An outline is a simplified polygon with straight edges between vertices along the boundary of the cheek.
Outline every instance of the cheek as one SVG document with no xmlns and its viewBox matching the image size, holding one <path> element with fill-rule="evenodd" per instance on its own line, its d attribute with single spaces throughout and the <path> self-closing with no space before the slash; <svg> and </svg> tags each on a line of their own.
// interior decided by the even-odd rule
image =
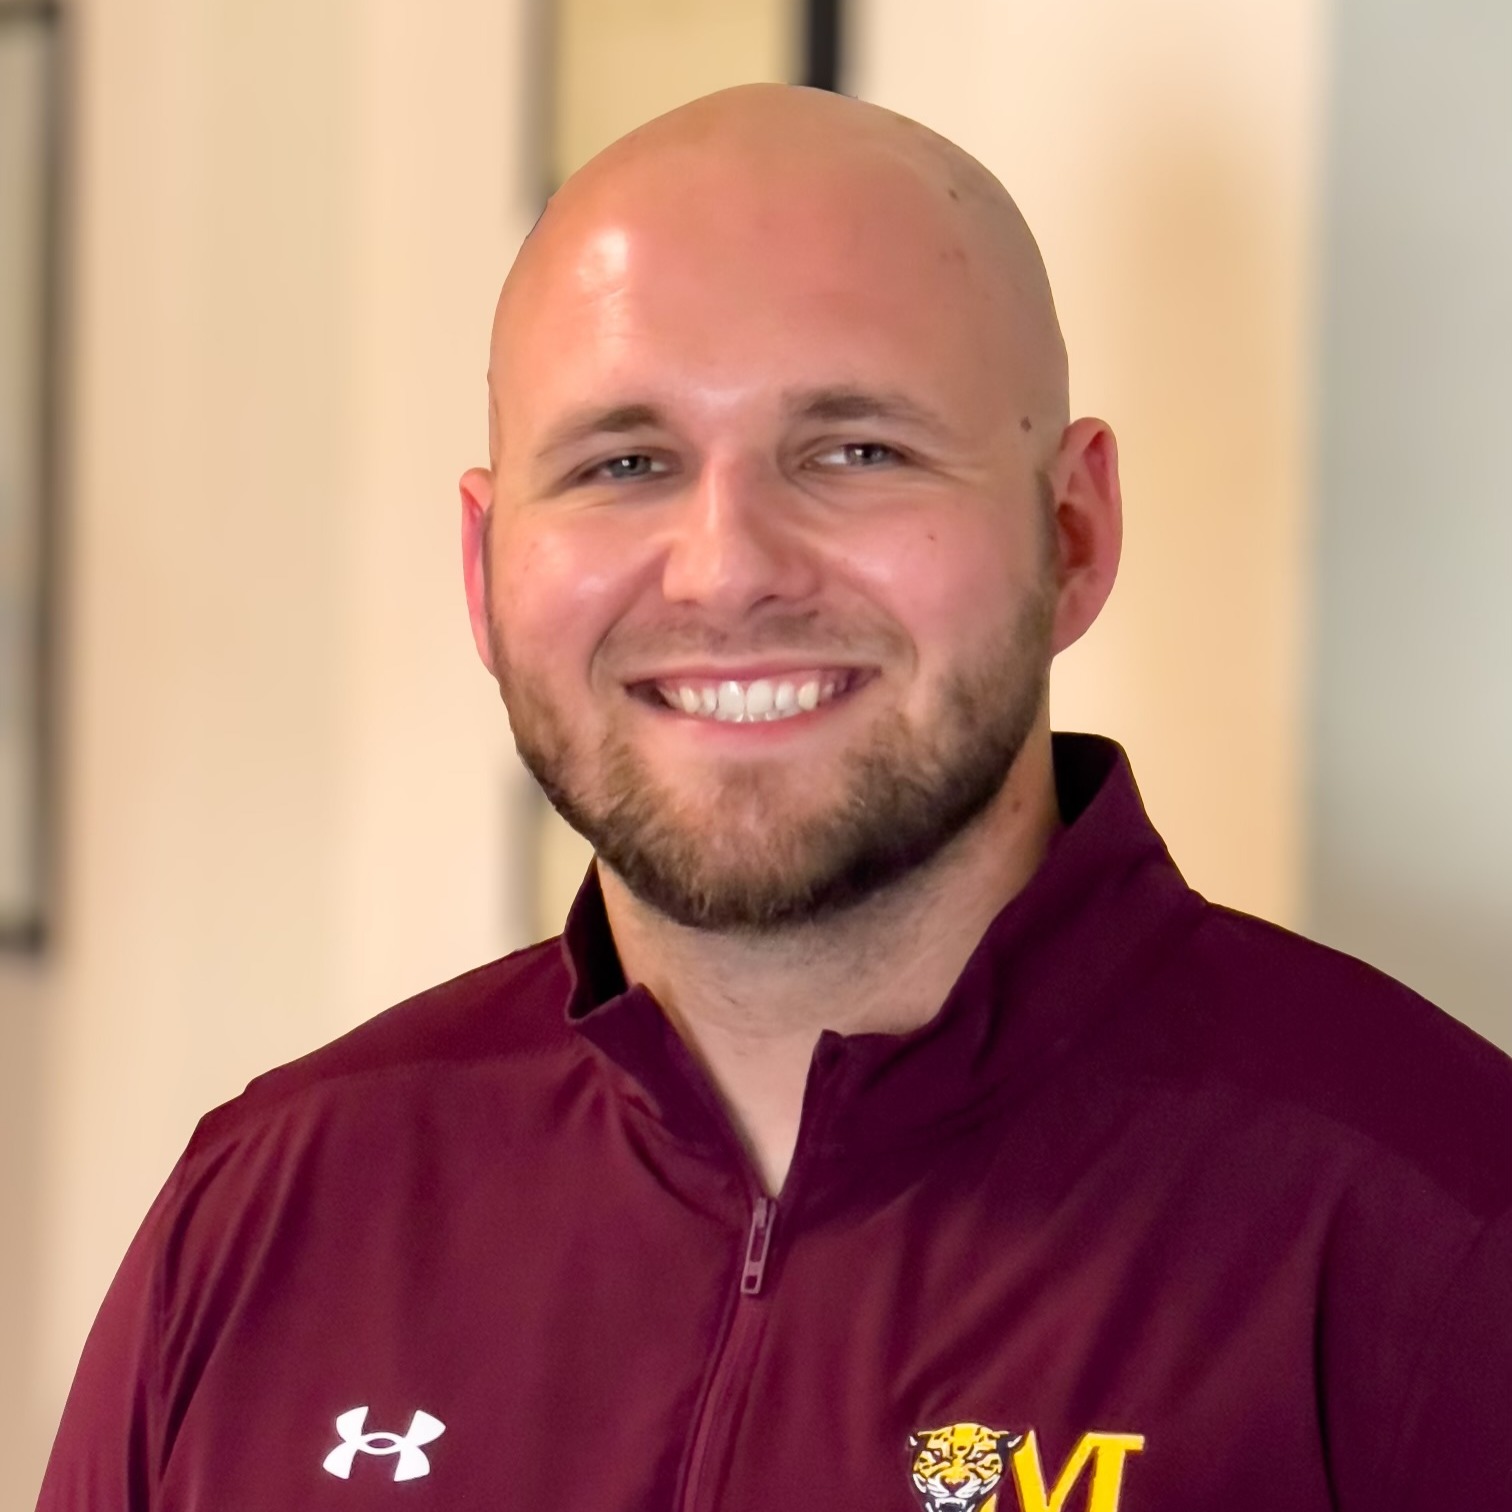
<svg viewBox="0 0 1512 1512">
<path fill-rule="evenodd" d="M 627 554 L 596 535 L 565 527 L 545 529 L 519 526 L 499 532 L 494 541 L 492 613 L 513 659 L 530 662 L 533 670 L 555 663 L 582 666 L 622 610 L 626 594 Z"/>
<path fill-rule="evenodd" d="M 966 645 L 990 641 L 1034 582 L 1031 564 L 1020 560 L 1015 547 L 979 513 L 962 516 L 943 511 L 936 517 L 894 533 L 888 538 L 859 543 L 846 555 L 852 580 L 907 633 L 921 666 L 951 660 Z"/>
</svg>

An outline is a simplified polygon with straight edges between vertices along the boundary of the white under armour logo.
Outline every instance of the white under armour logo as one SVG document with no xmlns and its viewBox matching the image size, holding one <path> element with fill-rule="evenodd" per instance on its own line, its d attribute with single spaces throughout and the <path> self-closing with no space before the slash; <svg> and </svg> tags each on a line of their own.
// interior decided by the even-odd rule
<svg viewBox="0 0 1512 1512">
<path fill-rule="evenodd" d="M 398 1455 L 393 1478 L 397 1482 L 423 1477 L 431 1471 L 429 1461 L 421 1446 L 436 1440 L 445 1430 L 445 1425 L 427 1412 L 418 1410 L 413 1414 L 408 1431 L 403 1436 L 386 1432 L 364 1433 L 368 1407 L 361 1406 L 340 1414 L 336 1420 L 336 1429 L 343 1442 L 330 1452 L 323 1462 L 323 1469 L 342 1479 L 350 1477 L 357 1454 Z"/>
</svg>

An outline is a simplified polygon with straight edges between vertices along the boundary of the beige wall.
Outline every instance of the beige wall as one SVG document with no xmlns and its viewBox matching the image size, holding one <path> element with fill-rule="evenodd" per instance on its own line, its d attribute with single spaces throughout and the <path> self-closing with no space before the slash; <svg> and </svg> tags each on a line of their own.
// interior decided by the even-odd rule
<svg viewBox="0 0 1512 1512">
<path fill-rule="evenodd" d="M 83 1334 L 128 1237 L 200 1113 L 270 1064 L 305 1050 L 402 995 L 500 952 L 519 910 L 505 866 L 514 766 L 493 688 L 471 653 L 456 564 L 455 475 L 485 451 L 483 375 L 490 308 L 501 272 L 531 214 L 521 156 L 519 10 L 487 0 L 420 9 L 388 0 L 305 5 L 294 0 L 83 0 L 77 5 L 73 449 L 65 614 L 63 903 L 58 954 L 0 978 L 0 1180 L 7 1216 L 0 1247 L 0 1509 L 28 1507 Z"/>
<path fill-rule="evenodd" d="M 1287 923 L 1296 920 L 1300 903 L 1302 687 L 1313 227 L 1320 124 L 1324 0 L 1212 5 L 1211 0 L 1063 0 L 1053 5 L 1003 5 L 1000 0 L 873 0 L 857 9 L 853 86 L 858 93 L 927 122 L 980 156 L 1018 199 L 1045 253 L 1071 353 L 1073 408 L 1109 419 L 1121 441 L 1128 539 L 1120 583 L 1100 624 L 1057 665 L 1052 704 L 1058 728 L 1099 728 L 1125 742 L 1153 817 L 1194 886 L 1221 900 Z"/>
<path fill-rule="evenodd" d="M 1512 558 L 1512 522 L 1503 445 L 1512 404 L 1512 219 L 1512 11 L 1503 0 L 1446 0 L 1435 7 L 1337 0 L 1320 331 L 1322 348 L 1307 929 L 1395 974 L 1507 1049 L 1512 1049 Z"/>
<path fill-rule="evenodd" d="M 801 75 L 800 5 L 793 0 L 555 0 L 552 29 L 555 67 L 546 95 L 551 119 L 550 158 L 557 183 L 602 148 L 640 124 L 696 96 L 754 80 L 790 80 Z"/>
<path fill-rule="evenodd" d="M 31 971 L 5 962 L 0 965 L 0 1200 L 4 1217 L 0 1224 L 0 1468 L 0 1510 L 22 1512 L 31 1507 L 44 1452 L 54 1430 L 59 1403 L 42 1382 L 44 1363 L 38 1313 L 52 1257 L 45 1255 L 40 1233 L 44 1176 L 40 1154 L 45 1101 L 43 1037 L 51 1004 Z"/>
</svg>

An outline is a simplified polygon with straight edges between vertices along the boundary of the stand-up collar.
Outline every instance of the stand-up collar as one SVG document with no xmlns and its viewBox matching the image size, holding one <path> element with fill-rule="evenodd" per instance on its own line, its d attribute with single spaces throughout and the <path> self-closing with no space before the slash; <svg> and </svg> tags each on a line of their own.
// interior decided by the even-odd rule
<svg viewBox="0 0 1512 1512">
<path fill-rule="evenodd" d="M 805 1105 L 824 1104 L 823 1147 L 878 1148 L 906 1142 L 924 1130 L 969 1115 L 986 1098 L 1012 1097 L 1043 1078 L 1046 1062 L 1070 1046 L 1196 917 L 1201 900 L 1186 886 L 1145 813 L 1125 755 L 1114 742 L 1086 735 L 1056 735 L 1053 748 L 1057 794 L 1065 824 L 1034 876 L 993 920 L 933 1020 L 906 1035 L 823 1033 L 816 1049 Z M 728 1142 L 728 1127 L 711 1087 L 647 989 L 625 984 L 595 873 L 591 871 L 569 915 L 562 943 L 572 983 L 565 1008 L 573 1027 L 631 1078 L 642 1105 L 674 1134 L 703 1146 Z"/>
</svg>

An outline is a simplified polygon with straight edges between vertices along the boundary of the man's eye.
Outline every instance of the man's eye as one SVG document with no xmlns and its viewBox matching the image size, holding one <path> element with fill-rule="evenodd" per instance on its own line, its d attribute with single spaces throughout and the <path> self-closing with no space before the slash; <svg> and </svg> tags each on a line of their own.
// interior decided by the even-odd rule
<svg viewBox="0 0 1512 1512">
<path fill-rule="evenodd" d="M 636 480 L 658 475 L 666 470 L 666 466 L 647 454 L 626 454 L 600 462 L 590 469 L 586 475 L 591 479 L 606 479 L 612 481 Z"/>
<path fill-rule="evenodd" d="M 869 468 L 888 464 L 900 460 L 900 455 L 894 448 L 881 443 L 865 442 L 861 443 L 847 443 L 832 447 L 816 455 L 813 460 L 818 466 L 830 468 Z"/>
</svg>

